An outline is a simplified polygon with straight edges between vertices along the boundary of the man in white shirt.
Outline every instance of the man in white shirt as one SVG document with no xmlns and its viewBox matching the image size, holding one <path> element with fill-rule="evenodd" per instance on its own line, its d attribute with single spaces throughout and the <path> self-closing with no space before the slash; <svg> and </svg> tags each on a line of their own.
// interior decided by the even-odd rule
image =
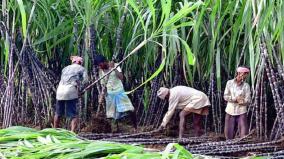
<svg viewBox="0 0 284 159">
<path fill-rule="evenodd" d="M 163 100 L 165 99 L 169 101 L 169 105 L 168 110 L 166 114 L 163 119 L 163 121 L 160 127 L 159 126 L 159 130 L 164 129 L 168 123 L 171 119 L 176 109 L 180 109 L 181 111 L 179 114 L 180 119 L 179 128 L 179 138 L 182 138 L 184 131 L 184 127 L 185 119 L 190 113 L 194 114 L 194 119 L 193 123 L 196 137 L 201 135 L 201 117 L 204 115 L 208 115 L 208 107 L 211 105 L 207 95 L 202 92 L 190 87 L 182 86 L 177 86 L 170 89 L 163 87 L 161 87 L 157 93 L 158 97 Z"/>
<path fill-rule="evenodd" d="M 77 126 L 78 115 L 76 105 L 78 101 L 78 82 L 82 82 L 83 83 L 87 82 L 88 79 L 86 69 L 82 66 L 83 62 L 83 58 L 76 56 L 71 56 L 70 58 L 72 62 L 72 64 L 65 67 L 62 71 L 61 79 L 56 93 L 56 110 L 54 118 L 54 126 L 55 128 L 59 127 L 60 122 L 60 118 L 65 115 L 70 118 L 72 119 L 71 124 L 71 131 L 75 132 L 75 130 Z"/>
<path fill-rule="evenodd" d="M 227 106 L 225 110 L 226 114 L 225 121 L 225 127 L 224 132 L 226 139 L 233 139 L 234 137 L 235 125 L 238 124 L 238 128 L 240 133 L 240 137 L 244 137 L 248 132 L 247 117 L 247 107 L 249 104 L 251 99 L 251 95 L 250 88 L 249 84 L 244 81 L 247 77 L 249 73 L 249 69 L 245 67 L 238 67 L 237 70 L 237 74 L 235 78 L 227 82 L 226 87 L 224 93 L 224 98 L 227 102 Z"/>
</svg>

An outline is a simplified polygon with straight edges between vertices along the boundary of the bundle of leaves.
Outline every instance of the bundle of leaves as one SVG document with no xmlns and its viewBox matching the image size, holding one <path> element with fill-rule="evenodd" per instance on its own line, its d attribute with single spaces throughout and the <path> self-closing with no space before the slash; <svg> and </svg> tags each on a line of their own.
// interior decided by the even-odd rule
<svg viewBox="0 0 284 159">
<path fill-rule="evenodd" d="M 95 141 L 85 140 L 77 138 L 75 134 L 69 131 L 62 129 L 52 129 L 50 128 L 42 130 L 35 130 L 35 129 L 17 126 L 4 129 L 0 130 L 0 158 L 23 159 L 47 159 L 51 158 L 64 159 L 95 158 L 114 159 L 137 159 L 141 158 L 146 159 L 159 159 L 161 158 L 166 159 L 171 158 L 175 159 L 179 158 L 184 159 L 192 158 L 191 154 L 181 146 L 175 143 L 169 144 L 163 152 L 151 152 L 147 151 L 141 146 L 130 145 L 112 142 L 99 141 Z"/>
</svg>

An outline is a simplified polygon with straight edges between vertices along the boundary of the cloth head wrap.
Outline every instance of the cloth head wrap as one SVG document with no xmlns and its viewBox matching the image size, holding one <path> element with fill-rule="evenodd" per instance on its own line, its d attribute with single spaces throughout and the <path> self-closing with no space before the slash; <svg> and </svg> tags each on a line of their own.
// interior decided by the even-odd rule
<svg viewBox="0 0 284 159">
<path fill-rule="evenodd" d="M 72 62 L 73 63 L 80 63 L 78 62 L 83 63 L 83 58 L 78 56 L 71 56 L 70 59 Z"/>
<path fill-rule="evenodd" d="M 249 73 L 250 71 L 248 68 L 244 67 L 238 67 L 237 70 L 237 72 L 242 73 Z"/>
<path fill-rule="evenodd" d="M 157 95 L 160 99 L 165 99 L 165 98 L 168 94 L 169 93 L 169 89 L 164 87 L 162 87 L 158 90 Z"/>
</svg>

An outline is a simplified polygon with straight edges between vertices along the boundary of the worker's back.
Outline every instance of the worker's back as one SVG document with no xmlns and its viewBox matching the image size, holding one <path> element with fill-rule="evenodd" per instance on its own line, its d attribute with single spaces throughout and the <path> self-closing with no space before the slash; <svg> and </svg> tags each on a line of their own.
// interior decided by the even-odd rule
<svg viewBox="0 0 284 159">
<path fill-rule="evenodd" d="M 65 67 L 62 71 L 61 79 L 59 85 L 57 89 L 57 92 L 56 99 L 61 100 L 69 100 L 73 99 L 78 98 L 77 83 L 78 82 L 86 82 L 87 80 L 87 73 L 85 69 L 85 68 L 78 64 L 75 64 L 75 63 Z"/>
<path fill-rule="evenodd" d="M 177 86 L 170 89 L 170 96 L 169 100 L 171 100 L 178 99 L 179 103 L 178 104 L 178 109 L 182 109 L 186 106 L 193 100 L 203 98 L 205 102 L 206 105 L 210 105 L 210 103 L 208 97 L 202 92 L 193 88 L 185 86 Z"/>
</svg>

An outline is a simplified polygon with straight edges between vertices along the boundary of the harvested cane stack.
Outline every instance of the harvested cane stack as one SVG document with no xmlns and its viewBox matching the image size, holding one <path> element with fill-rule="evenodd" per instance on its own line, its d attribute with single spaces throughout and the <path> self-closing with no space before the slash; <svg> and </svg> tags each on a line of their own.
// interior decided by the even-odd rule
<svg viewBox="0 0 284 159">
<path fill-rule="evenodd" d="M 284 79 L 282 75 L 283 71 L 283 67 L 277 59 L 274 52 L 274 56 L 269 56 L 266 46 L 263 43 L 260 48 L 261 48 L 261 57 L 258 68 L 256 72 L 256 82 L 255 89 L 253 93 L 253 99 L 249 109 L 252 113 L 250 124 L 250 131 L 254 128 L 256 129 L 257 138 L 261 140 L 278 140 L 282 135 L 283 130 L 284 118 L 283 97 L 281 87 L 283 87 L 283 79 Z M 269 130 L 268 126 L 268 122 L 272 123 L 273 116 L 268 116 L 268 111 L 274 108 L 276 116 L 274 120 L 273 127 Z M 268 103 L 268 91 L 272 91 L 271 92 L 273 99 L 273 103 L 272 101 Z M 277 67 L 273 66 L 272 60 L 276 61 Z M 267 121 L 269 117 L 270 121 Z"/>
<path fill-rule="evenodd" d="M 138 109 L 138 111 L 142 109 L 142 115 L 140 116 L 139 125 L 143 127 L 152 125 L 152 128 L 157 128 L 160 123 L 162 116 L 164 108 L 164 104 L 160 105 L 158 103 L 157 96 L 157 92 L 159 88 L 161 85 L 162 76 L 161 75 L 157 75 L 159 76 L 155 78 L 151 84 L 151 89 L 150 93 L 149 106 L 146 106 L 147 107 L 146 110 L 144 105 L 142 108 Z M 156 60 L 155 65 L 156 69 L 161 63 L 161 57 L 162 53 L 160 52 Z M 145 90 L 142 92 L 145 93 Z"/>
<path fill-rule="evenodd" d="M 12 40 L 10 36 L 7 28 L 5 23 L 1 21 L 0 22 L 0 34 L 1 36 L 7 38 L 5 39 L 9 46 L 8 49 L 9 47 L 8 68 L 8 72 L 7 87 L 6 85 L 5 90 L 2 94 L 0 101 L 1 112 L 2 125 L 4 128 L 8 127 L 12 125 L 12 120 L 13 116 L 12 115 L 14 111 L 13 106 L 15 104 L 14 101 L 14 97 L 15 89 L 14 91 L 15 84 L 15 80 L 14 82 L 15 77 L 15 73 L 17 66 L 18 68 L 18 62 L 15 67 L 14 60 L 14 52 L 17 50 L 13 47 L 12 42 Z M 3 86 L 4 85 L 0 86 L 3 87 Z M 2 79 L 3 81 L 3 76 Z"/>
<path fill-rule="evenodd" d="M 37 57 L 31 46 L 26 45 L 26 41 L 24 42 L 20 53 L 17 47 L 9 34 L 8 30 L 6 28 L 4 23 L 1 23 L 1 34 L 6 36 L 6 38 L 9 42 L 10 47 L 9 54 L 9 63 L 8 84 L 4 93 L 1 99 L 1 116 L 3 119 L 3 127 L 10 127 L 13 123 L 24 122 L 23 118 L 34 117 L 29 119 L 29 121 L 33 121 L 35 125 L 41 126 L 39 125 L 45 124 L 49 122 L 51 118 L 52 107 L 53 103 L 52 99 L 54 99 L 53 95 L 55 82 L 54 77 L 50 71 L 46 69 Z M 28 98 L 30 95 L 33 105 L 32 107 L 27 107 L 28 103 Z M 21 79 L 16 81 L 15 82 L 14 78 Z M 33 109 L 35 111 L 29 111 Z M 14 56 L 17 55 L 17 58 Z"/>
<path fill-rule="evenodd" d="M 0 78 L 0 95 L 2 98 L 5 91 L 6 85 L 6 83 L 4 77 L 4 76 L 1 75 Z M 1 74 L 3 74 L 1 71 L 0 69 Z"/>
<path fill-rule="evenodd" d="M 28 89 L 30 90 L 33 104 L 34 106 L 34 121 L 35 125 L 41 125 L 40 121 L 42 121 L 49 122 L 51 119 L 52 106 L 54 102 L 52 99 L 54 99 L 55 86 L 54 85 L 55 81 L 54 78 L 42 64 L 36 56 L 35 53 L 31 47 L 27 46 L 24 52 L 20 57 L 22 69 L 24 70 L 23 73 L 24 78 L 27 82 Z"/>
<path fill-rule="evenodd" d="M 223 99 L 221 92 L 216 89 L 216 77 L 214 72 L 216 71 L 215 68 L 215 64 L 214 64 L 211 70 L 210 77 L 210 82 L 208 92 L 208 96 L 211 103 L 212 113 L 212 119 L 213 123 L 211 124 L 215 127 L 214 128 L 215 133 L 221 133 L 222 131 L 222 111 L 221 106 Z M 207 126 L 208 125 L 204 126 L 207 127 Z"/>
<path fill-rule="evenodd" d="M 190 152 L 198 154 L 215 155 L 233 155 L 234 153 L 245 152 L 265 153 L 266 152 L 273 152 L 281 149 L 281 148 L 280 144 L 283 143 L 283 140 L 279 140 L 275 141 L 266 142 L 254 143 L 248 143 L 245 141 L 234 142 L 232 141 L 221 142 L 211 143 L 197 145 L 193 147 L 192 146 L 188 146 L 187 148 Z"/>
</svg>

